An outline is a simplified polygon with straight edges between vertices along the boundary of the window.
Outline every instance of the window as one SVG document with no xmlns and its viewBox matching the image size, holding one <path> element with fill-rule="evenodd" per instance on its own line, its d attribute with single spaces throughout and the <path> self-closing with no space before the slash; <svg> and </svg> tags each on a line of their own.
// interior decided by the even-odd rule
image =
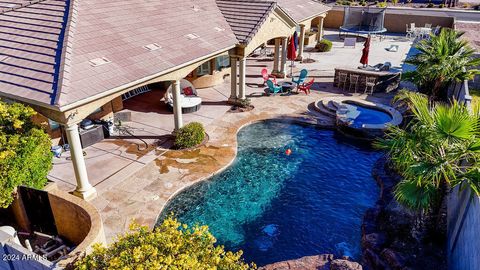
<svg viewBox="0 0 480 270">
<path fill-rule="evenodd" d="M 55 130 L 59 128 L 60 128 L 60 124 L 57 122 L 50 119 L 48 119 L 48 123 L 51 130 Z"/>
<path fill-rule="evenodd" d="M 199 76 L 206 75 L 211 73 L 210 61 L 207 61 L 197 68 L 197 76 Z"/>
<path fill-rule="evenodd" d="M 230 59 L 228 55 L 224 55 L 216 58 L 216 69 L 217 71 L 221 71 L 223 68 L 230 67 Z"/>
</svg>

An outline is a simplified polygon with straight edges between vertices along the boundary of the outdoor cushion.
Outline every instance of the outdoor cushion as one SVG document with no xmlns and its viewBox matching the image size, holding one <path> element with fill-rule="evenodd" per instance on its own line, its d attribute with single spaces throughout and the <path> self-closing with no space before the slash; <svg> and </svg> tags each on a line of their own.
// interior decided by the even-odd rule
<svg viewBox="0 0 480 270">
<path fill-rule="evenodd" d="M 191 87 L 187 87 L 183 89 L 183 94 L 186 96 L 191 96 L 195 95 L 192 88 Z"/>
</svg>

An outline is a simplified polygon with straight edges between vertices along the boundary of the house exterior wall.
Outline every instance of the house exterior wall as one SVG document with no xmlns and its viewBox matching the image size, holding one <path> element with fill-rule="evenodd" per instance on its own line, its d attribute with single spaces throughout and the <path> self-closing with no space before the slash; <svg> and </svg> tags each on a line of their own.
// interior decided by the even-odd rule
<svg viewBox="0 0 480 270">
<path fill-rule="evenodd" d="M 384 25 L 388 32 L 401 33 L 406 33 L 406 24 L 414 23 L 418 26 L 423 26 L 427 23 L 430 23 L 434 26 L 438 26 L 453 28 L 454 18 L 449 17 L 433 16 L 422 16 L 407 14 L 389 14 L 388 11 L 385 15 L 385 20 Z M 327 15 L 324 22 L 324 27 L 338 29 L 343 23 L 344 10 L 330 10 Z"/>
</svg>

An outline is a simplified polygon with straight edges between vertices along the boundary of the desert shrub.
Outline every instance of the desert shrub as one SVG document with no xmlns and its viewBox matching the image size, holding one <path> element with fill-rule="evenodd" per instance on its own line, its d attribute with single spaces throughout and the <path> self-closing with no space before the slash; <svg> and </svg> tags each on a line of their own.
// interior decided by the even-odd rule
<svg viewBox="0 0 480 270">
<path fill-rule="evenodd" d="M 178 130 L 176 134 L 175 141 L 175 147 L 180 149 L 193 147 L 199 144 L 204 140 L 205 136 L 205 132 L 204 128 L 202 124 L 197 122 L 191 122 Z"/>
<path fill-rule="evenodd" d="M 130 232 L 120 237 L 108 247 L 95 245 L 92 253 L 82 258 L 75 263 L 75 269 L 79 270 L 134 269 L 176 269 L 180 270 L 199 269 L 220 269 L 241 270 L 256 269 L 255 264 L 248 264 L 243 261 L 241 251 L 235 252 L 225 251 L 223 246 L 215 245 L 216 239 L 208 230 L 208 226 L 195 226 L 191 228 L 172 218 L 168 218 L 151 232 L 146 226 L 130 225 Z"/>
<path fill-rule="evenodd" d="M 321 52 L 326 52 L 330 51 L 333 45 L 331 41 L 327 39 L 322 39 L 316 44 L 315 48 L 319 50 Z"/>
<path fill-rule="evenodd" d="M 247 98 L 245 99 L 240 99 L 236 100 L 235 105 L 242 108 L 247 108 L 251 106 L 251 100 Z"/>
<path fill-rule="evenodd" d="M 377 7 L 382 8 L 386 8 L 387 7 L 387 3 L 386 0 L 382 2 L 379 2 L 377 5 Z"/>
<path fill-rule="evenodd" d="M 52 154 L 50 150 L 51 144 L 49 136 L 39 127 L 32 122 L 32 116 L 37 113 L 31 108 L 19 103 L 10 104 L 0 101 L 0 207 L 5 208 L 11 204 L 14 198 L 14 191 L 20 185 L 41 189 L 47 182 L 47 175 L 51 168 L 52 158 Z"/>
<path fill-rule="evenodd" d="M 428 3 L 426 7 L 428 8 L 432 8 L 436 6 L 432 3 Z"/>
<path fill-rule="evenodd" d="M 444 8 L 446 6 L 443 4 L 439 4 L 438 8 L 439 7 L 440 8 Z"/>
<path fill-rule="evenodd" d="M 391 0 L 391 3 L 395 6 L 398 4 L 399 0 Z"/>
</svg>

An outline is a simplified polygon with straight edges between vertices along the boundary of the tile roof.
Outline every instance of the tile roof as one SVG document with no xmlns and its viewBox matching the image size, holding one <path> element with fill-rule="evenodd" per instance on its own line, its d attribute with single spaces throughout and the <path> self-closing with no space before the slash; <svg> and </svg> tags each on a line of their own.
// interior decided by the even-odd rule
<svg viewBox="0 0 480 270">
<path fill-rule="evenodd" d="M 324 13 L 330 10 L 331 8 L 325 5 L 318 1 L 306 0 L 275 0 L 278 4 L 281 7 L 296 21 L 299 23 L 305 20 Z"/>
<path fill-rule="evenodd" d="M 472 46 L 476 49 L 479 54 L 480 52 L 480 22 L 463 22 L 457 21 L 455 24 L 455 29 L 462 32 L 466 32 L 463 36 L 465 39 L 469 41 Z"/>
<path fill-rule="evenodd" d="M 276 3 L 272 1 L 244 0 L 217 0 L 217 5 L 229 24 L 241 44 L 248 44 L 265 21 L 270 13 L 274 10 Z"/>
<path fill-rule="evenodd" d="M 231 48 L 238 42 L 227 22 L 216 5 L 215 0 L 173 0 L 151 1 L 137 0 L 115 1 L 91 0 L 54 0 L 34 1 L 6 0 L 0 2 L 0 33 L 0 91 L 30 101 L 61 107 L 102 93 L 109 90 L 176 67 L 217 52 Z M 108 63 L 93 67 L 91 60 L 104 57 Z M 154 50 L 150 50 L 144 47 L 154 43 L 161 48 Z M 25 2 L 32 2 L 30 5 L 12 10 Z M 194 34 L 197 38 L 189 39 L 187 34 Z"/>
</svg>

